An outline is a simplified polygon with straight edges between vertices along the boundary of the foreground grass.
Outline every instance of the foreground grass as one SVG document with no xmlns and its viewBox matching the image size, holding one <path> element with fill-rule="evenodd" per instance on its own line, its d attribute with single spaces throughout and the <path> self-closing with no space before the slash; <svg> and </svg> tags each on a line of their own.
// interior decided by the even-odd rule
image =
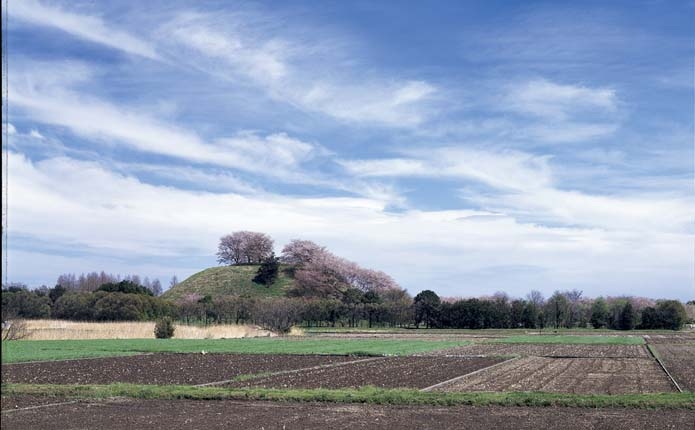
<svg viewBox="0 0 695 430">
<path fill-rule="evenodd" d="M 416 353 L 465 345 L 466 341 L 371 339 L 316 339 L 294 338 L 243 338 L 241 339 L 207 339 L 203 340 L 181 339 L 121 339 L 87 340 L 31 341 L 14 341 L 2 343 L 2 362 L 7 363 L 31 361 L 43 361 L 79 358 L 121 356 L 155 352 L 192 352 L 227 353 L 294 354 L 372 355 L 407 355 Z"/>
<path fill-rule="evenodd" d="M 518 335 L 504 338 L 490 340 L 486 343 L 513 343 L 522 344 L 526 343 L 543 344 L 576 344 L 599 345 L 611 344 L 618 345 L 641 345 L 645 343 L 644 339 L 640 336 L 613 336 L 567 335 Z"/>
<path fill-rule="evenodd" d="M 31 395 L 98 399 L 102 398 L 123 397 L 140 399 L 255 400 L 348 403 L 358 403 L 398 405 L 425 405 L 446 406 L 463 405 L 486 406 L 490 405 L 505 406 L 530 406 L 545 407 L 554 406 L 600 408 L 613 407 L 636 408 L 668 408 L 695 409 L 695 393 L 672 393 L 613 395 L 585 395 L 530 392 L 488 392 L 464 393 L 422 392 L 410 389 L 383 389 L 371 387 L 338 390 L 316 389 L 231 389 L 219 387 L 201 387 L 170 385 L 163 386 L 123 384 L 99 385 L 50 385 L 8 384 L 2 386 L 2 396 L 23 395 Z"/>
</svg>

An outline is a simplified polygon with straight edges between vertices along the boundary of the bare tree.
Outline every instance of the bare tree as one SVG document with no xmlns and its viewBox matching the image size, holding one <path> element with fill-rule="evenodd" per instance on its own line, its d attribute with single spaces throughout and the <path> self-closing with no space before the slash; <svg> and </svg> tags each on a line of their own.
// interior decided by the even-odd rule
<svg viewBox="0 0 695 430">
<path fill-rule="evenodd" d="M 55 284 L 62 286 L 68 290 L 77 290 L 77 283 L 76 278 L 74 273 L 67 273 L 59 276 Z"/>
<path fill-rule="evenodd" d="M 172 288 L 179 284 L 179 283 L 178 279 L 176 275 L 173 275 L 169 283 L 169 288 Z"/>
<path fill-rule="evenodd" d="M 22 319 L 8 317 L 7 319 L 2 321 L 1 336 L 2 341 L 8 341 L 25 339 L 29 336 L 29 332 L 26 321 Z"/>
<path fill-rule="evenodd" d="M 298 299 L 276 298 L 258 302 L 254 308 L 254 316 L 256 321 L 264 328 L 279 334 L 285 334 L 289 332 L 292 326 L 299 322 L 301 314 L 302 306 Z"/>
<path fill-rule="evenodd" d="M 154 279 L 150 284 L 149 288 L 152 292 L 154 296 L 160 296 L 162 293 L 162 287 L 161 283 L 158 279 Z"/>
</svg>

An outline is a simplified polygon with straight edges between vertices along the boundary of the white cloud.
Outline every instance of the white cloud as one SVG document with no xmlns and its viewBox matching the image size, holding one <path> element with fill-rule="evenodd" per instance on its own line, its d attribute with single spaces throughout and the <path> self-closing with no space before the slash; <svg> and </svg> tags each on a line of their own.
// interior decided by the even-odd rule
<svg viewBox="0 0 695 430">
<path fill-rule="evenodd" d="M 209 255 L 211 265 L 219 236 L 231 231 L 245 229 L 267 232 L 275 238 L 278 248 L 296 236 L 327 245 L 337 253 L 371 267 L 387 271 L 412 292 L 432 287 L 445 296 L 486 294 L 503 287 L 495 276 L 479 277 L 492 267 L 512 266 L 532 268 L 523 277 L 549 289 L 580 286 L 588 296 L 638 290 L 636 283 L 646 289 L 659 287 L 665 278 L 677 283 L 668 290 L 652 290 L 651 295 L 667 294 L 672 297 L 687 297 L 691 268 L 692 239 L 690 233 L 667 231 L 656 223 L 628 225 L 618 230 L 570 227 L 549 227 L 521 223 L 507 214 L 470 210 L 385 212 L 383 201 L 360 198 L 290 198 L 277 195 L 247 196 L 198 192 L 144 184 L 131 177 L 113 173 L 96 164 L 64 158 L 55 158 L 33 163 L 20 154 L 11 153 L 10 160 L 13 178 L 10 184 L 12 224 L 11 234 L 29 236 L 86 250 L 105 249 L 146 259 L 166 257 L 156 273 L 181 273 L 165 261 L 171 258 Z M 505 285 L 510 294 L 522 295 L 532 287 L 516 283 Z M 101 263 L 88 255 L 83 259 L 87 271 Z M 12 266 L 12 276 L 21 279 L 26 266 Z M 476 284 L 460 282 L 475 274 Z M 629 206 L 625 211 L 642 209 Z M 121 270 L 100 266 L 107 271 Z M 683 208 L 667 208 L 678 212 Z"/>
<path fill-rule="evenodd" d="M 216 169 L 211 172 L 189 166 L 134 163 L 117 163 L 119 170 L 132 174 L 143 173 L 154 176 L 169 183 L 178 184 L 184 184 L 208 191 L 223 192 L 231 192 L 243 194 L 258 194 L 262 192 L 260 188 L 248 183 L 233 174 Z"/>
<path fill-rule="evenodd" d="M 524 139 L 540 140 L 546 142 L 559 143 L 580 142 L 611 135 L 616 132 L 619 126 L 617 123 L 596 123 L 586 122 L 582 123 L 574 122 L 548 122 L 544 121 L 523 127 L 517 132 L 517 137 Z"/>
<path fill-rule="evenodd" d="M 43 140 L 45 138 L 38 130 L 32 129 L 29 134 L 30 137 Z"/>
<path fill-rule="evenodd" d="M 427 151 L 411 151 L 410 157 L 372 160 L 347 160 L 340 163 L 353 175 L 368 177 L 408 177 L 453 178 L 465 181 L 474 181 L 489 186 L 493 190 L 482 194 L 474 189 L 462 190 L 461 197 L 483 208 L 517 217 L 535 223 L 605 229 L 611 231 L 651 231 L 684 233 L 692 231 L 692 214 L 695 210 L 694 200 L 682 194 L 658 194 L 638 193 L 631 195 L 594 195 L 576 191 L 560 189 L 555 182 L 552 168 L 547 157 L 512 151 L 497 152 L 454 148 L 434 148 Z"/>
<path fill-rule="evenodd" d="M 614 112 L 617 107 L 617 98 L 614 90 L 607 88 L 592 88 L 581 86 L 556 84 L 547 80 L 534 80 L 512 87 L 506 97 L 507 107 L 512 110 L 522 113 L 534 115 L 545 119 L 566 120 L 575 112 L 596 109 L 606 112 Z"/>
<path fill-rule="evenodd" d="M 156 59 L 160 58 L 151 44 L 128 33 L 111 27 L 104 23 L 102 19 L 96 16 L 79 14 L 66 11 L 58 7 L 49 6 L 39 1 L 29 0 L 13 2 L 8 9 L 10 16 L 15 19 L 38 25 L 52 27 L 92 42 L 101 44 L 127 53 L 141 56 L 151 59 Z"/>
<path fill-rule="evenodd" d="M 323 149 L 318 146 L 292 138 L 283 133 L 274 133 L 263 136 L 250 132 L 240 132 L 232 136 L 219 138 L 208 142 L 191 130 L 149 116 L 141 112 L 131 111 L 99 99 L 82 96 L 66 89 L 58 83 L 52 74 L 44 81 L 44 74 L 36 75 L 25 75 L 11 84 L 12 105 L 26 112 L 33 120 L 52 125 L 67 127 L 76 134 L 104 144 L 122 144 L 143 152 L 159 154 L 192 162 L 233 168 L 272 177 L 280 177 L 293 180 L 302 180 L 298 168 L 301 163 L 323 153 Z"/>
<path fill-rule="evenodd" d="M 3 123 L 2 126 L 3 137 L 6 133 L 9 135 L 14 135 L 18 132 L 17 131 L 13 124 L 9 123 Z"/>
<path fill-rule="evenodd" d="M 691 197 L 681 195 L 647 194 L 610 196 L 604 195 L 590 195 L 583 192 L 546 188 L 544 189 L 530 189 L 526 192 L 491 196 L 476 196 L 469 193 L 465 197 L 493 210 L 499 210 L 541 223 L 560 223 L 564 225 L 577 225 L 592 228 L 598 228 L 614 231 L 634 231 L 674 233 L 692 233 L 692 215 L 695 211 L 695 203 Z"/>
<path fill-rule="evenodd" d="M 418 151 L 409 151 L 410 157 L 374 160 L 345 160 L 340 163 L 351 173 L 359 176 L 374 177 L 390 176 L 411 177 L 458 178 L 478 181 L 496 188 L 514 190 L 524 190 L 546 186 L 551 180 L 551 173 L 547 163 L 547 158 L 515 151 L 485 151 L 454 147 L 444 147 Z"/>
<path fill-rule="evenodd" d="M 350 68 L 330 65 L 339 63 L 334 52 L 326 48 L 317 53 L 315 46 L 286 38 L 261 33 L 238 16 L 212 17 L 207 15 L 187 13 L 180 15 L 159 30 L 159 42 L 173 51 L 186 53 L 185 57 L 191 66 L 224 79 L 236 81 L 240 78 L 246 82 L 259 87 L 270 97 L 287 103 L 308 112 L 318 112 L 344 121 L 373 123 L 398 127 L 410 127 L 418 125 L 428 117 L 429 109 L 427 105 L 437 91 L 433 84 L 420 80 L 405 80 L 388 77 L 356 76 Z"/>
</svg>

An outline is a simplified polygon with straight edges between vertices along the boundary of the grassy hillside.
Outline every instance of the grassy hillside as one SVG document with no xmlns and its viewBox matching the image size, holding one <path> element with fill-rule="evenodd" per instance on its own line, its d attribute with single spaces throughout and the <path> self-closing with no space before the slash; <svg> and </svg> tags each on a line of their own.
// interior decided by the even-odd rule
<svg viewBox="0 0 695 430">
<path fill-rule="evenodd" d="M 209 268 L 193 275 L 164 293 L 163 297 L 168 299 L 175 300 L 180 298 L 187 294 L 211 295 L 213 297 L 228 295 L 238 296 L 245 295 L 260 297 L 273 297 L 284 296 L 286 290 L 294 281 L 284 272 L 285 266 L 281 266 L 276 280 L 272 285 L 268 286 L 257 284 L 252 281 L 258 270 L 259 265 L 244 265 L 242 266 L 226 266 Z"/>
</svg>

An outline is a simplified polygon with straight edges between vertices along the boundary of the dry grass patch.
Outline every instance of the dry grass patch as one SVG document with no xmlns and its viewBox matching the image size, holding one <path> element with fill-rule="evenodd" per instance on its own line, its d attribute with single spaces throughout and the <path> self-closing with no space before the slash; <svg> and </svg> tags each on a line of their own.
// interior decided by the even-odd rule
<svg viewBox="0 0 695 430">
<path fill-rule="evenodd" d="M 154 338 L 154 322 L 80 322 L 57 320 L 27 320 L 27 340 L 67 340 L 90 339 L 145 339 Z M 174 339 L 213 339 L 275 336 L 268 331 L 249 325 L 228 325 L 194 326 L 176 324 Z"/>
</svg>

